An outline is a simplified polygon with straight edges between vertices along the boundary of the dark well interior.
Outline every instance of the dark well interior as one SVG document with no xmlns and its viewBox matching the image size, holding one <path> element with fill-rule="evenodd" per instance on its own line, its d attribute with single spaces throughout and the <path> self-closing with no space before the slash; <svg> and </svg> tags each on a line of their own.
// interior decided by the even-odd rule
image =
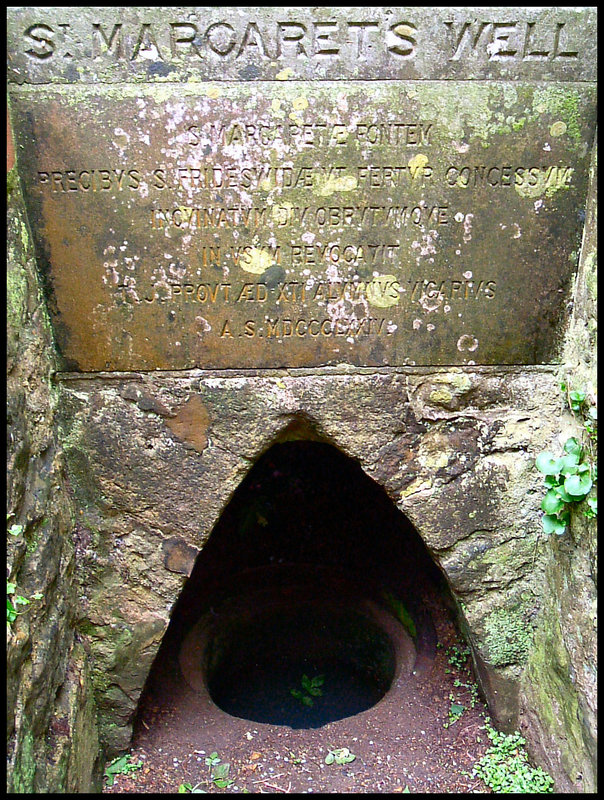
<svg viewBox="0 0 604 800">
<path fill-rule="evenodd" d="M 448 593 L 442 574 L 431 559 L 417 532 L 384 492 L 354 461 L 329 444 L 312 441 L 291 441 L 274 445 L 259 459 L 237 489 L 200 554 L 177 603 L 144 691 L 159 691 L 158 676 L 196 623 L 206 618 L 211 629 L 202 664 L 207 687 L 214 703 L 227 713 L 255 721 L 310 728 L 363 711 L 376 703 L 389 690 L 396 668 L 391 626 L 387 632 L 368 608 L 378 608 L 394 615 L 412 637 L 418 651 L 436 647 L 434 625 L 423 600 L 427 584 L 446 601 Z"/>
</svg>

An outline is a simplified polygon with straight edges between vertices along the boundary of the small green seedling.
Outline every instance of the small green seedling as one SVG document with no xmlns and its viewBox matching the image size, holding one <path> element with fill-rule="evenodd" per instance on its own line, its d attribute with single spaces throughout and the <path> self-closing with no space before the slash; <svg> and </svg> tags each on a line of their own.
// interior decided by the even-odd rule
<svg viewBox="0 0 604 800">
<path fill-rule="evenodd" d="M 220 763 L 221 759 L 218 756 L 218 752 L 214 752 L 205 758 L 205 763 L 210 769 L 214 766 Z"/>
<path fill-rule="evenodd" d="M 220 788 L 226 788 L 232 784 L 234 780 L 228 777 L 230 766 L 228 762 L 223 763 L 219 757 L 217 752 L 215 751 L 205 758 L 205 764 L 209 767 L 211 779 L 216 786 Z"/>
<path fill-rule="evenodd" d="M 117 775 L 126 775 L 136 771 L 143 766 L 143 762 L 140 760 L 136 763 L 132 761 L 130 755 L 126 753 L 126 755 L 118 757 L 112 761 L 106 767 L 104 775 L 108 787 L 113 785 Z"/>
<path fill-rule="evenodd" d="M 16 593 L 17 587 L 15 583 L 11 582 L 7 582 L 7 622 L 8 630 L 20 613 L 25 613 L 17 611 L 17 606 L 22 605 L 30 605 L 32 600 L 39 600 L 43 598 L 42 593 L 36 593 L 27 598 Z"/>
<path fill-rule="evenodd" d="M 207 793 L 205 790 L 198 788 L 201 785 L 199 783 L 194 786 L 190 783 L 184 783 L 179 785 L 178 789 L 178 793 Z"/>
<path fill-rule="evenodd" d="M 443 727 L 448 728 L 461 718 L 465 710 L 465 706 L 451 700 L 448 714 L 449 722 L 444 723 Z"/>
<path fill-rule="evenodd" d="M 447 649 L 446 654 L 449 665 L 461 670 L 464 666 L 470 653 L 469 647 L 459 648 L 456 644 Z M 450 670 L 445 670 L 446 672 L 450 672 Z"/>
<path fill-rule="evenodd" d="M 415 640 L 417 637 L 417 630 L 413 619 L 409 612 L 402 602 L 391 592 L 382 591 L 382 596 L 385 601 L 394 615 L 401 623 L 411 637 Z"/>
<path fill-rule="evenodd" d="M 478 687 L 476 683 L 464 683 L 458 679 L 455 679 L 454 686 L 460 688 L 466 688 L 470 692 L 471 698 L 471 707 L 474 708 L 478 699 Z"/>
<path fill-rule="evenodd" d="M 323 692 L 321 688 L 324 682 L 324 675 L 315 676 L 313 679 L 304 674 L 301 680 L 302 690 L 295 688 L 290 690 L 291 695 L 297 699 L 303 704 L 309 707 L 314 705 L 313 697 L 323 696 Z"/>
<path fill-rule="evenodd" d="M 346 764 L 354 761 L 357 757 L 346 747 L 342 748 L 330 749 L 325 759 L 325 764 L 330 765 L 334 763 L 340 765 Z"/>
<path fill-rule="evenodd" d="M 217 765 L 213 768 L 212 775 L 212 780 L 215 785 L 220 788 L 226 788 L 233 784 L 234 780 L 228 777 L 230 768 L 230 764 L 225 762 Z"/>
</svg>

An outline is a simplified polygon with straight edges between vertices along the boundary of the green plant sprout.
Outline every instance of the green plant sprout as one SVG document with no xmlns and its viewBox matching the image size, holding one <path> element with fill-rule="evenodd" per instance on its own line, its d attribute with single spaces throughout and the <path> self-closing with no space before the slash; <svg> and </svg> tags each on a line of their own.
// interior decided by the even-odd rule
<svg viewBox="0 0 604 800">
<path fill-rule="evenodd" d="M 205 790 L 198 788 L 200 786 L 200 782 L 194 786 L 190 783 L 186 782 L 188 783 L 183 783 L 179 785 L 177 792 L 180 793 L 207 793 Z"/>
<path fill-rule="evenodd" d="M 107 765 L 104 774 L 107 788 L 114 785 L 116 775 L 127 775 L 138 770 L 143 766 L 143 762 L 140 760 L 137 762 L 132 762 L 130 754 L 128 754 L 116 758 Z"/>
<path fill-rule="evenodd" d="M 448 663 L 452 666 L 458 669 L 463 669 L 470 654 L 470 649 L 466 647 L 460 648 L 456 645 L 452 645 L 451 647 L 447 648 L 446 653 Z M 445 668 L 445 672 L 449 673 L 451 670 Z"/>
<path fill-rule="evenodd" d="M 326 765 L 330 765 L 334 763 L 340 765 L 350 763 L 356 759 L 356 757 L 347 747 L 341 748 L 329 749 L 328 753 L 324 760 Z"/>
<path fill-rule="evenodd" d="M 322 674 L 311 679 L 305 673 L 301 680 L 302 690 L 296 688 L 290 689 L 290 694 L 297 699 L 303 704 L 311 708 L 314 704 L 313 697 L 323 696 L 323 692 L 321 688 L 324 682 L 324 677 Z"/>
<path fill-rule="evenodd" d="M 454 686 L 458 688 L 465 688 L 469 691 L 471 699 L 470 700 L 471 707 L 474 708 L 478 700 L 478 687 L 476 683 L 462 683 L 459 679 L 455 679 Z"/>
<path fill-rule="evenodd" d="M 448 714 L 448 722 L 443 723 L 443 728 L 448 728 L 461 718 L 466 708 L 466 707 L 458 702 L 450 692 L 449 696 L 450 704 Z"/>
<path fill-rule="evenodd" d="M 541 505 L 543 511 L 542 526 L 546 534 L 554 533 L 561 536 L 566 532 L 570 519 L 570 512 L 573 505 L 586 501 L 582 511 L 583 515 L 588 518 L 597 517 L 597 499 L 589 495 L 597 480 L 597 465 L 595 457 L 597 442 L 597 407 L 589 404 L 586 392 L 582 390 L 572 390 L 565 382 L 559 385 L 566 396 L 570 411 L 582 428 L 581 442 L 575 437 L 568 438 L 563 447 L 564 454 L 558 458 L 548 452 L 539 453 L 535 462 L 536 467 L 545 476 L 544 481 L 547 491 Z"/>
<path fill-rule="evenodd" d="M 414 620 L 404 605 L 392 592 L 382 591 L 382 596 L 392 613 L 400 622 L 414 640 L 417 638 L 417 632 Z"/>
<path fill-rule="evenodd" d="M 218 753 L 215 751 L 208 756 L 204 759 L 205 763 L 210 769 L 217 764 L 221 763 L 221 759 L 218 757 Z"/>
<path fill-rule="evenodd" d="M 205 758 L 205 764 L 209 767 L 211 779 L 216 786 L 220 788 L 226 788 L 233 784 L 234 780 L 228 777 L 230 769 L 230 763 L 227 762 L 223 763 L 219 757 L 217 752 L 215 751 Z"/>
<path fill-rule="evenodd" d="M 43 598 L 43 593 L 35 593 L 28 598 L 16 593 L 17 587 L 15 583 L 11 582 L 7 582 L 7 626 L 9 630 L 12 623 L 14 622 L 18 615 L 24 613 L 17 610 L 17 606 L 22 605 L 29 605 L 32 600 L 39 600 Z"/>
</svg>

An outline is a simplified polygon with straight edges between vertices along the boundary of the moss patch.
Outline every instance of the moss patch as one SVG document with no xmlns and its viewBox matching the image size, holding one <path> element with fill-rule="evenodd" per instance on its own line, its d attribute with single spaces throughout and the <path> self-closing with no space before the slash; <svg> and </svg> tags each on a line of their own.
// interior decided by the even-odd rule
<svg viewBox="0 0 604 800">
<path fill-rule="evenodd" d="M 521 606 L 516 606 L 509 609 L 505 608 L 498 609 L 490 614 L 485 621 L 486 634 L 485 638 L 491 665 L 502 667 L 507 665 L 524 663 L 528 655 L 532 638 L 532 632 L 523 615 Z"/>
</svg>

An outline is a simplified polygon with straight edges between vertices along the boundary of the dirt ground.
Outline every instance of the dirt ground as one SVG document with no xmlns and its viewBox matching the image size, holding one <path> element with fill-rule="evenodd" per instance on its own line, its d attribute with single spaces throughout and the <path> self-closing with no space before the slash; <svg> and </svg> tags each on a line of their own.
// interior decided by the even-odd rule
<svg viewBox="0 0 604 800">
<path fill-rule="evenodd" d="M 261 724 L 230 716 L 210 703 L 205 702 L 185 682 L 178 666 L 177 653 L 168 651 L 155 668 L 142 699 L 131 754 L 132 762 L 142 762 L 141 768 L 127 775 L 117 775 L 113 786 L 104 788 L 105 793 L 175 793 L 183 783 L 207 793 L 385 793 L 389 792 L 462 793 L 490 793 L 480 779 L 470 777 L 473 765 L 490 746 L 483 727 L 486 708 L 479 698 L 472 706 L 473 690 L 455 683 L 474 684 L 469 658 L 455 658 L 465 648 L 436 590 L 423 599 L 429 608 L 438 642 L 428 659 L 424 655 L 419 673 L 365 712 L 312 729 L 293 729 L 287 726 Z M 221 787 L 212 780 L 212 767 L 205 762 L 215 752 L 222 764 L 229 763 L 228 778 L 233 783 Z M 330 749 L 347 748 L 356 758 L 347 764 L 324 763 Z M 465 707 L 460 717 L 450 724 L 451 703 Z"/>
</svg>

